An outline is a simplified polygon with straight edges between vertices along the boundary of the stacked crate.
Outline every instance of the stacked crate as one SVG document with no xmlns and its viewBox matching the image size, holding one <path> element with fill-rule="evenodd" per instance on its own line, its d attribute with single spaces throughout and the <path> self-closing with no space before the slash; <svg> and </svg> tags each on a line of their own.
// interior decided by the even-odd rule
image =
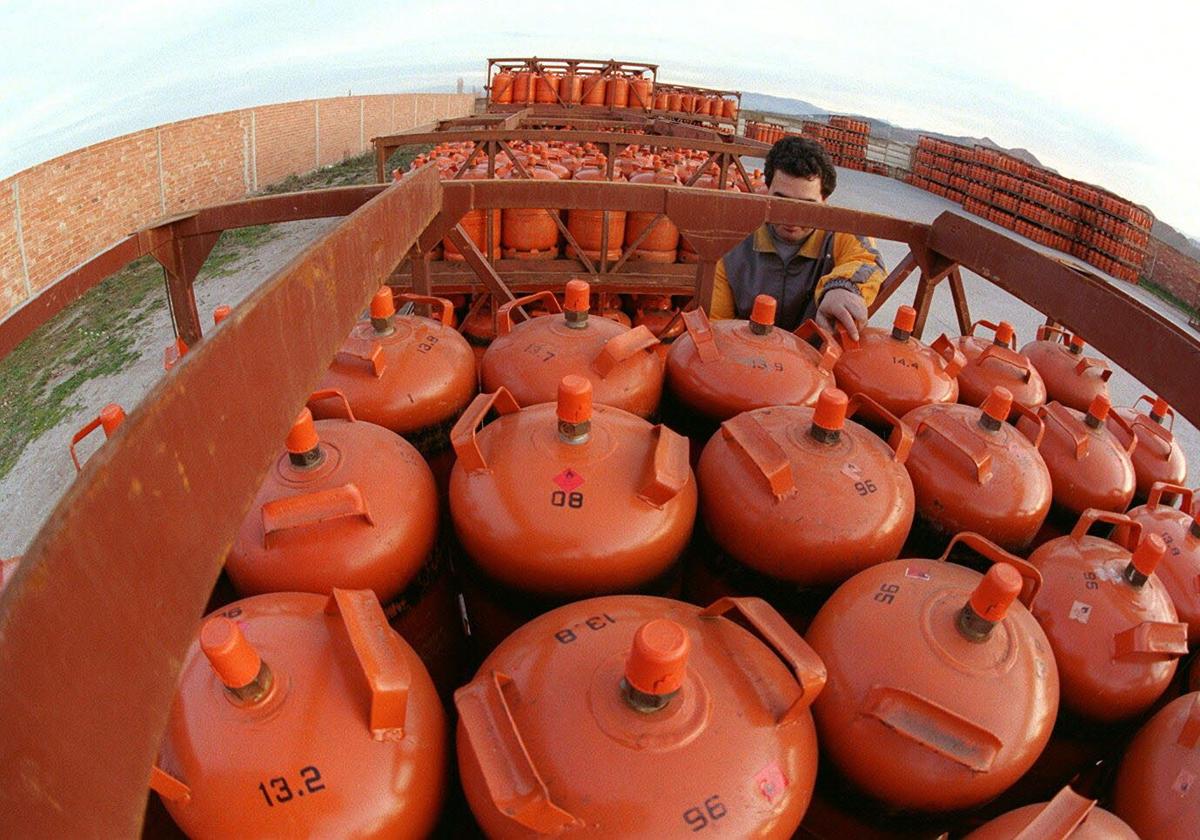
<svg viewBox="0 0 1200 840">
<path fill-rule="evenodd" d="M 1038 243 L 1067 252 L 1120 279 L 1136 282 L 1145 261 L 1153 218 L 1149 212 L 1120 197 L 1096 187 L 1068 179 L 997 150 L 980 146 L 971 147 L 922 135 L 915 149 L 910 183 L 963 205 L 965 210 L 1014 231 Z"/>
<path fill-rule="evenodd" d="M 770 123 L 747 120 L 745 124 L 744 135 L 747 139 L 773 144 L 784 137 L 791 135 L 782 126 Z"/>
</svg>

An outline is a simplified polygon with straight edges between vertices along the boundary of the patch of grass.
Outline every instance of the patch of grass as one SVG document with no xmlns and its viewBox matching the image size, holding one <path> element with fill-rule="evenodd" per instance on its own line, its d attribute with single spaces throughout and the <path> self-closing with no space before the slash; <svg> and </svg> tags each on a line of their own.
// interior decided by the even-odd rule
<svg viewBox="0 0 1200 840">
<path fill-rule="evenodd" d="M 1193 304 L 1183 300 L 1168 290 L 1143 278 L 1139 280 L 1139 285 L 1148 292 L 1194 319 L 1200 317 L 1200 310 Z"/>
<path fill-rule="evenodd" d="M 27 445 L 80 407 L 73 398 L 77 390 L 90 379 L 122 371 L 138 358 L 135 346 L 138 329 L 153 308 L 155 290 L 161 304 L 164 293 L 161 267 L 152 259 L 145 256 L 103 281 L 68 308 L 37 329 L 9 355 L 0 361 L 0 479 L 10 471 Z"/>
<path fill-rule="evenodd" d="M 228 276 L 233 273 L 233 266 L 249 252 L 279 236 L 280 233 L 276 226 L 267 224 L 228 230 L 223 232 L 201 269 L 197 277 L 197 282 L 216 277 Z"/>
</svg>

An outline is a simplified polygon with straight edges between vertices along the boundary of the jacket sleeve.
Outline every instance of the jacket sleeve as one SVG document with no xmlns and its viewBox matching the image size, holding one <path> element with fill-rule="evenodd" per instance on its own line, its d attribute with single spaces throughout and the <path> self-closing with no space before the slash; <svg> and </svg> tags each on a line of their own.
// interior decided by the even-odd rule
<svg viewBox="0 0 1200 840">
<path fill-rule="evenodd" d="M 873 302 L 885 276 L 885 266 L 872 238 L 839 232 L 834 235 L 832 254 L 834 263 L 834 269 L 819 279 L 814 292 L 814 299 L 819 303 L 825 291 L 835 288 L 857 289 L 868 306 Z"/>
<path fill-rule="evenodd" d="M 735 318 L 735 307 L 731 288 L 729 283 L 723 258 L 717 261 L 712 300 L 708 314 L 711 320 Z"/>
</svg>

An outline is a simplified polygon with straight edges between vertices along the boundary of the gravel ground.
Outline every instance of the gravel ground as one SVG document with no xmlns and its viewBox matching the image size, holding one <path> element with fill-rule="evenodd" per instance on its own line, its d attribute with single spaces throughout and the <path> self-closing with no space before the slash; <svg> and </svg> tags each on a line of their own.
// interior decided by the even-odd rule
<svg viewBox="0 0 1200 840">
<path fill-rule="evenodd" d="M 162 374 L 162 350 L 174 338 L 166 312 L 158 312 L 138 339 L 139 360 L 119 374 L 88 381 L 77 394 L 80 410 L 29 444 L 10 473 L 0 480 L 0 509 L 4 512 L 0 543 L 0 557 L 22 553 L 76 475 L 68 454 L 69 438 L 108 402 L 118 402 L 128 411 L 134 408 Z M 220 303 L 235 305 L 314 238 L 337 222 L 331 219 L 290 223 L 277 226 L 278 234 L 229 266 L 223 275 L 196 285 L 199 310 L 207 315 Z M 839 187 L 831 202 L 835 205 L 883 213 L 929 223 L 944 210 L 963 212 L 958 205 L 896 180 L 849 170 L 839 170 Z M 1019 344 L 1031 339 L 1045 316 L 970 271 L 962 272 L 973 318 L 1010 321 L 1016 327 Z M 943 285 L 935 295 L 925 334 L 930 341 L 941 332 L 956 334 L 957 324 L 948 288 Z M 1115 365 L 1110 387 L 1115 405 L 1127 405 L 1151 390 Z M 1200 463 L 1200 432 L 1181 416 L 1173 428 L 1190 462 Z M 897 307 L 912 300 L 916 286 L 915 272 L 875 317 L 876 322 L 889 323 Z M 1185 327 L 1187 318 L 1137 287 L 1114 280 L 1110 281 Z M 889 268 L 895 266 L 908 251 L 901 243 L 879 242 L 879 246 Z M 96 434 L 83 443 L 82 453 L 85 457 L 101 443 L 102 435 Z M 1011 237 L 1021 238 L 997 226 L 978 220 Z M 1030 247 L 1051 251 L 1023 239 Z"/>
</svg>

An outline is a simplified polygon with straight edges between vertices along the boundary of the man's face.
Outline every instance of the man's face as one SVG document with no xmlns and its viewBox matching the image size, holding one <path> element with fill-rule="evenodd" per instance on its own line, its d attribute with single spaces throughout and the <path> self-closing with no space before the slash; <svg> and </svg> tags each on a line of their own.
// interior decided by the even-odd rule
<svg viewBox="0 0 1200 840">
<path fill-rule="evenodd" d="M 821 196 L 821 182 L 819 176 L 805 177 L 793 176 L 781 171 L 776 171 L 773 175 L 772 181 L 768 191 L 769 195 L 815 203 L 824 203 L 825 199 Z M 813 229 L 794 226 L 773 224 L 772 228 L 775 234 L 780 240 L 794 244 L 802 242 L 812 233 Z"/>
</svg>

